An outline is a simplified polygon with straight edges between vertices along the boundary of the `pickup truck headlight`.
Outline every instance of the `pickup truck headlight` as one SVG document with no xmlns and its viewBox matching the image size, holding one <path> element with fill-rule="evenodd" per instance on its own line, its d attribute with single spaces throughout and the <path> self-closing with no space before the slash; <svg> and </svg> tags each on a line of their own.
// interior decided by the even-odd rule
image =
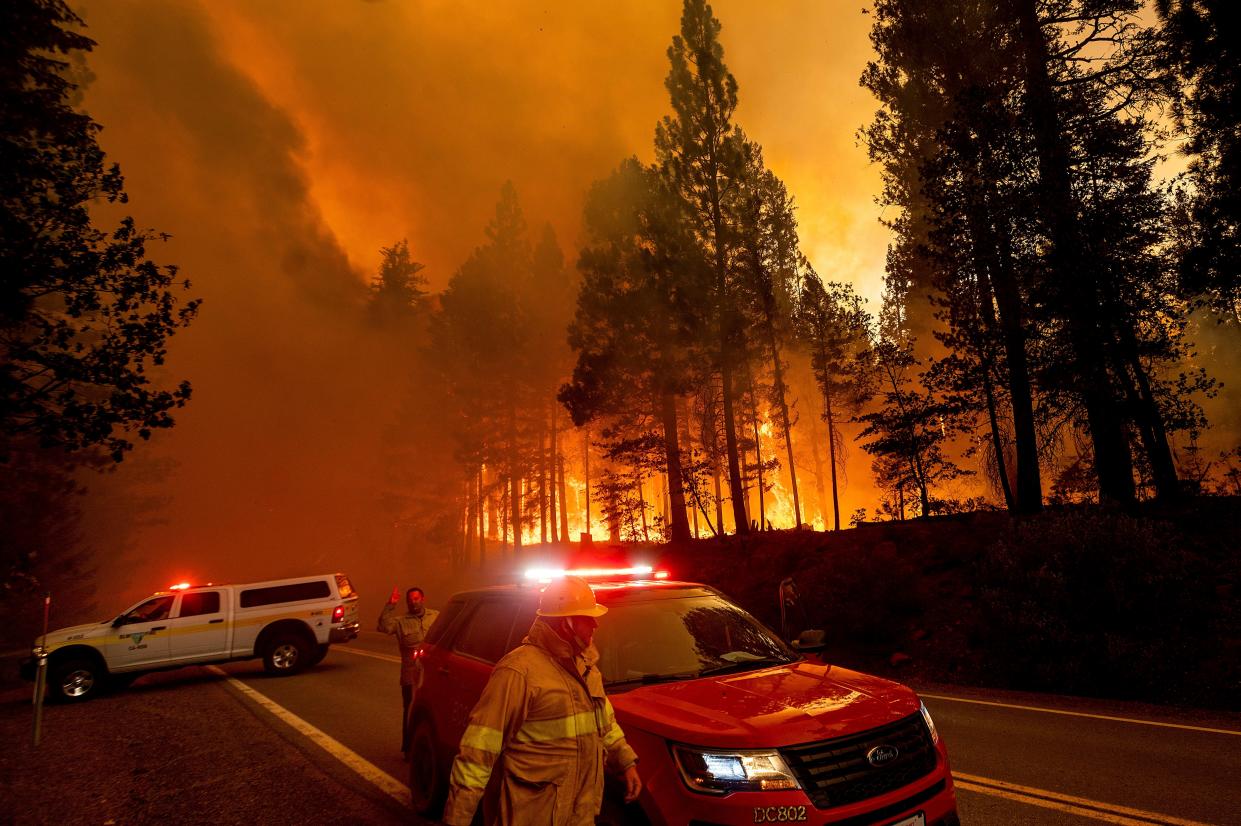
<svg viewBox="0 0 1241 826">
<path fill-rule="evenodd" d="M 798 789 L 800 785 L 778 752 L 772 750 L 754 751 L 724 751 L 697 749 L 674 745 L 673 753 L 683 778 L 691 790 L 721 794 L 735 791 L 764 791 Z"/>
</svg>

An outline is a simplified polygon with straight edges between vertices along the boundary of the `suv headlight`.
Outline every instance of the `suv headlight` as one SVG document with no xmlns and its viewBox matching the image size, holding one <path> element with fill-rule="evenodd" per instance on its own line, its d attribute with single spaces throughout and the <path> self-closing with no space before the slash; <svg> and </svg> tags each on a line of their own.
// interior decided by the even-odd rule
<svg viewBox="0 0 1241 826">
<path fill-rule="evenodd" d="M 683 778 L 692 790 L 720 794 L 736 791 L 762 791 L 798 789 L 800 785 L 779 753 L 773 750 L 753 751 L 724 751 L 697 749 L 674 745 L 673 753 Z"/>
<path fill-rule="evenodd" d="M 920 712 L 929 730 L 933 743 L 939 744 L 939 736 L 935 725 L 929 712 L 924 703 L 920 702 Z"/>
</svg>

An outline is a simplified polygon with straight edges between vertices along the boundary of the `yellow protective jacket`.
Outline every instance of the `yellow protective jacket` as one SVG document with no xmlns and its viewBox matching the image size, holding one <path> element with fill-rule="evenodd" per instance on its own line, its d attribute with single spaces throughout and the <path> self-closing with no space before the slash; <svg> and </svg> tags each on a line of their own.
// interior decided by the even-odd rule
<svg viewBox="0 0 1241 826">
<path fill-rule="evenodd" d="M 450 777 L 450 788 L 443 823 L 468 826 L 494 772 L 499 774 L 484 803 L 485 823 L 509 826 L 592 826 L 601 807 L 605 766 L 618 773 L 636 762 L 636 754 L 627 744 L 605 693 L 593 645 L 579 656 L 546 623 L 536 620 L 522 644 L 500 659 L 471 714 Z"/>
<path fill-rule="evenodd" d="M 417 686 L 420 681 L 420 663 L 412 657 L 415 647 L 424 640 L 426 634 L 438 615 L 437 611 L 425 607 L 422 617 L 407 613 L 398 617 L 396 613 L 398 606 L 388 602 L 383 609 L 378 624 L 378 630 L 383 633 L 392 634 L 396 636 L 401 657 L 401 667 L 400 684 Z"/>
</svg>

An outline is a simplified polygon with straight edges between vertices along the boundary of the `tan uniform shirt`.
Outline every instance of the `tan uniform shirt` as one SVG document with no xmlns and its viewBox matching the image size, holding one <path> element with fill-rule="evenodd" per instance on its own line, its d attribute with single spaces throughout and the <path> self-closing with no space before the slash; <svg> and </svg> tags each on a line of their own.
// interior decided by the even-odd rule
<svg viewBox="0 0 1241 826">
<path fill-rule="evenodd" d="M 636 755 L 626 742 L 605 693 L 597 664 L 599 654 L 593 646 L 574 658 L 571 647 L 543 622 L 536 621 L 521 645 L 500 659 L 471 715 L 450 775 L 450 791 L 444 814 L 444 823 L 468 826 L 494 770 L 500 774 L 497 792 L 483 803 L 486 823 L 510 826 L 592 826 L 601 807 L 605 766 L 619 773 L 637 761 Z"/>
<path fill-rule="evenodd" d="M 402 662 L 400 684 L 417 686 L 420 680 L 420 663 L 412 657 L 415 647 L 425 639 L 426 633 L 438 615 L 438 611 L 427 608 L 421 617 L 412 614 L 396 615 L 398 606 L 390 603 L 385 605 L 378 622 L 378 630 L 383 633 L 394 634 L 397 640 Z"/>
</svg>

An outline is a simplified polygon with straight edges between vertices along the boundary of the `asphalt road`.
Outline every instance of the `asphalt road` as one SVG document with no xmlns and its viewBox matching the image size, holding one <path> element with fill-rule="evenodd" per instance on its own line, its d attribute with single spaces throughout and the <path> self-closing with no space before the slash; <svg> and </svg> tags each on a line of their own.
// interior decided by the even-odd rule
<svg viewBox="0 0 1241 826">
<path fill-rule="evenodd" d="M 1172 710 L 1044 696 L 997 695 L 975 691 L 925 690 L 924 699 L 947 743 L 958 788 L 958 804 L 963 825 L 1050 826 L 1064 824 L 1241 824 L 1241 715 L 1190 715 Z M 273 726 L 291 727 L 323 746 L 323 759 L 344 761 L 359 783 L 369 784 L 400 801 L 407 769 L 399 750 L 400 695 L 395 645 L 389 636 L 364 631 L 357 641 L 334 648 L 322 665 L 292 678 L 267 678 L 256 661 L 231 665 L 221 669 L 246 688 L 235 686 L 245 702 L 267 704 Z"/>
</svg>

